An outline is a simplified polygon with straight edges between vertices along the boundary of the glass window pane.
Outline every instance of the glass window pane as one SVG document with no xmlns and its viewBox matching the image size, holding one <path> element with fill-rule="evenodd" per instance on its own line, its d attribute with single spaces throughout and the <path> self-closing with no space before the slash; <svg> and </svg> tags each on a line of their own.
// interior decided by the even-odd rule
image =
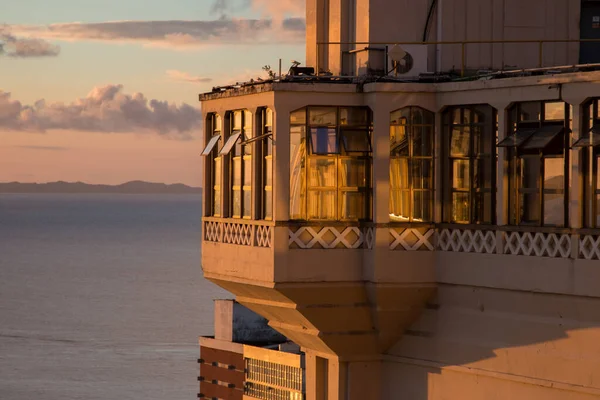
<svg viewBox="0 0 600 400">
<path fill-rule="evenodd" d="M 215 135 L 217 136 L 213 136 L 209 141 L 207 145 L 201 154 L 202 156 L 206 156 L 210 154 L 213 150 L 217 144 L 220 138 L 220 135 Z"/>
<path fill-rule="evenodd" d="M 410 191 L 406 190 L 391 190 L 390 195 L 390 219 L 393 221 L 409 221 L 410 211 Z"/>
<path fill-rule="evenodd" d="M 306 120 L 306 109 L 300 109 L 302 110 L 295 111 L 290 114 L 290 124 L 295 125 L 293 124 L 301 125 L 305 125 L 307 121 Z"/>
<path fill-rule="evenodd" d="M 213 193 L 213 215 L 216 216 L 220 216 L 221 214 L 221 193 L 220 189 L 215 189 Z"/>
<path fill-rule="evenodd" d="M 368 131 L 364 130 L 353 130 L 343 129 L 341 135 L 342 141 L 346 152 L 371 152 L 370 137 Z"/>
<path fill-rule="evenodd" d="M 273 112 L 272 110 L 267 108 L 265 111 L 265 126 L 270 127 L 274 126 L 273 125 Z"/>
<path fill-rule="evenodd" d="M 469 130 L 465 127 L 456 127 L 452 129 L 451 136 L 450 153 L 452 156 L 467 155 L 469 154 L 470 144 Z"/>
<path fill-rule="evenodd" d="M 418 107 L 411 107 L 412 115 L 412 124 L 419 125 L 433 125 L 434 114 L 432 112 L 422 109 Z"/>
<path fill-rule="evenodd" d="M 233 186 L 237 186 L 240 187 L 242 183 L 241 168 L 241 157 L 237 157 L 233 159 L 233 169 L 232 174 L 233 182 Z"/>
<path fill-rule="evenodd" d="M 315 158 L 309 159 L 309 178 L 308 176 L 309 187 L 336 187 L 336 159 Z"/>
<path fill-rule="evenodd" d="M 243 193 L 243 217 L 248 218 L 252 217 L 251 216 L 251 206 L 252 202 L 251 195 L 251 190 L 244 190 Z"/>
<path fill-rule="evenodd" d="M 492 167 L 490 164 L 490 158 L 483 158 L 481 159 L 477 159 L 474 164 L 473 185 L 474 188 L 483 188 L 490 189 L 492 186 Z"/>
<path fill-rule="evenodd" d="M 222 129 L 222 119 L 220 115 L 215 115 L 214 124 L 214 128 L 213 126 L 214 131 L 219 131 L 219 133 Z"/>
<path fill-rule="evenodd" d="M 413 148 L 413 156 L 433 156 L 433 127 L 413 127 L 413 134 L 412 138 Z"/>
<path fill-rule="evenodd" d="M 233 130 L 241 130 L 242 128 L 242 111 L 235 111 L 233 114 Z"/>
<path fill-rule="evenodd" d="M 214 160 L 213 174 L 214 178 L 214 184 L 218 186 L 220 186 L 221 182 L 221 172 L 222 174 L 221 165 L 221 158 L 217 156 Z"/>
<path fill-rule="evenodd" d="M 471 222 L 478 223 L 492 223 L 492 192 L 478 192 L 474 194 L 473 203 L 473 217 Z"/>
<path fill-rule="evenodd" d="M 408 158 L 392 158 L 390 161 L 390 183 L 391 189 L 410 189 L 409 183 L 408 174 L 409 169 L 408 166 Z"/>
<path fill-rule="evenodd" d="M 308 219 L 327 219 L 332 220 L 336 218 L 335 206 L 336 202 L 336 190 L 325 191 L 315 190 L 310 190 L 308 194 Z"/>
<path fill-rule="evenodd" d="M 407 126 L 391 126 L 390 129 L 391 150 L 391 154 L 402 156 L 409 156 L 409 146 L 407 134 Z"/>
<path fill-rule="evenodd" d="M 366 210 L 365 203 L 365 193 L 356 191 L 341 191 L 341 219 L 348 220 L 357 220 L 364 219 Z"/>
<path fill-rule="evenodd" d="M 467 108 L 463 108 L 463 115 L 462 124 L 468 125 L 472 123 L 473 121 L 472 117 L 472 113 L 471 109 Z"/>
<path fill-rule="evenodd" d="M 539 194 L 535 193 L 525 193 L 520 195 L 520 199 L 521 203 L 520 207 L 521 209 L 521 223 L 540 223 L 540 199 Z"/>
<path fill-rule="evenodd" d="M 323 155 L 330 154 L 335 154 L 339 153 L 338 143 L 337 139 L 336 128 L 327 128 L 323 127 L 321 128 L 311 128 L 312 152 L 314 154 L 319 154 Z"/>
<path fill-rule="evenodd" d="M 353 107 L 351 108 L 340 108 L 340 125 L 363 126 L 368 126 L 368 110 L 363 108 Z"/>
<path fill-rule="evenodd" d="M 337 126 L 337 109 L 334 107 L 311 107 L 309 110 L 309 125 L 318 125 Z"/>
<path fill-rule="evenodd" d="M 519 122 L 535 122 L 540 121 L 541 115 L 541 102 L 524 102 L 519 104 Z"/>
<path fill-rule="evenodd" d="M 562 135 L 564 138 L 564 128 L 560 125 L 550 125 L 539 128 L 523 145 L 521 149 L 528 150 L 541 150 L 545 148 L 550 144 L 556 139 L 558 142 L 558 137 Z M 559 152 L 559 154 L 562 153 L 562 147 Z"/>
<path fill-rule="evenodd" d="M 340 179 L 341 178 L 339 185 L 341 187 L 367 187 L 369 182 L 367 181 L 366 166 L 366 160 L 362 159 L 343 159 L 339 162 L 341 163 Z"/>
<path fill-rule="evenodd" d="M 412 167 L 412 187 L 415 189 L 432 189 L 433 173 L 433 160 L 424 159 L 426 160 L 418 159 L 412 159 L 411 165 Z"/>
<path fill-rule="evenodd" d="M 235 133 L 231 136 L 229 138 L 223 147 L 219 154 L 222 155 L 226 155 L 230 153 L 233 147 L 237 142 L 241 135 L 241 132 L 237 132 L 239 133 Z"/>
<path fill-rule="evenodd" d="M 456 124 L 460 124 L 462 123 L 461 112 L 461 108 L 454 108 L 451 113 L 451 119 L 452 117 L 451 123 Z"/>
<path fill-rule="evenodd" d="M 563 226 L 564 224 L 564 194 L 544 194 L 544 224 L 548 225 Z"/>
<path fill-rule="evenodd" d="M 273 167 L 272 158 L 270 157 L 266 157 L 265 160 L 265 186 L 272 186 L 273 182 Z"/>
<path fill-rule="evenodd" d="M 453 160 L 452 188 L 459 189 L 470 189 L 470 161 L 466 160 Z"/>
<path fill-rule="evenodd" d="M 252 160 L 251 156 L 246 156 L 243 158 L 244 168 L 244 183 L 243 181 L 244 186 L 251 186 L 252 184 Z"/>
<path fill-rule="evenodd" d="M 596 197 L 596 214 L 595 218 L 596 222 L 596 226 L 594 227 L 600 227 L 600 195 L 599 195 L 597 196 Z"/>
<path fill-rule="evenodd" d="M 544 106 L 545 120 L 551 120 L 555 121 L 560 120 L 565 120 L 565 102 L 552 102 L 550 103 L 545 103 Z"/>
<path fill-rule="evenodd" d="M 391 113 L 391 117 L 390 124 L 393 125 L 399 125 L 397 124 L 405 125 L 409 124 L 410 118 L 410 108 L 405 108 Z"/>
<path fill-rule="evenodd" d="M 537 155 L 532 157 L 525 157 L 521 158 L 520 162 L 521 166 L 521 187 L 524 188 L 536 189 L 539 188 L 540 166 L 540 159 Z"/>
<path fill-rule="evenodd" d="M 469 200 L 469 193 L 452 193 L 452 219 L 454 222 L 465 223 L 469 223 L 469 211 L 470 207 Z"/>
<path fill-rule="evenodd" d="M 253 137 L 253 117 L 251 112 L 249 111 L 244 111 L 244 133 L 245 139 L 249 139 Z"/>
<path fill-rule="evenodd" d="M 476 153 L 482 155 L 487 155 L 492 154 L 493 144 L 496 139 L 492 131 L 489 126 L 473 126 L 472 130 L 474 138 L 474 148 Z"/>
<path fill-rule="evenodd" d="M 545 166 L 544 175 L 544 190 L 564 190 L 564 158 L 545 158 L 544 161 Z"/>
<path fill-rule="evenodd" d="M 414 191 L 413 194 L 413 211 L 412 213 L 413 221 L 420 222 L 428 222 L 432 221 L 433 197 L 431 191 Z"/>
<path fill-rule="evenodd" d="M 290 215 L 291 219 L 305 219 L 305 172 L 305 158 L 306 151 L 304 131 L 304 127 L 293 127 L 290 132 Z"/>
<path fill-rule="evenodd" d="M 596 172 L 595 170 L 596 176 L 596 189 L 599 190 L 600 188 L 600 157 L 596 157 Z"/>
<path fill-rule="evenodd" d="M 233 217 L 241 217 L 242 207 L 241 209 L 242 198 L 242 194 L 241 190 L 233 190 L 233 204 L 232 202 L 233 207 L 232 211 Z"/>
<path fill-rule="evenodd" d="M 265 191 L 264 196 L 265 196 L 264 211 L 264 218 L 267 219 L 272 220 L 273 218 L 272 210 L 273 208 L 273 204 L 272 191 L 268 190 L 270 191 Z"/>
</svg>

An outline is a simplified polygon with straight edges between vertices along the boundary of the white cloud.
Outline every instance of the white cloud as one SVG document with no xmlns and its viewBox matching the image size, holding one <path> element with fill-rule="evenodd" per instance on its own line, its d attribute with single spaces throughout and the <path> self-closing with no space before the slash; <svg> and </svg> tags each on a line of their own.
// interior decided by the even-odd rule
<svg viewBox="0 0 600 400">
<path fill-rule="evenodd" d="M 0 55 L 5 55 L 10 57 L 21 58 L 56 56 L 61 52 L 59 47 L 39 38 L 25 38 L 14 36 L 7 25 L 0 25 Z"/>
<path fill-rule="evenodd" d="M 180 105 L 154 99 L 149 100 L 142 93 L 124 94 L 122 85 L 111 85 L 94 88 L 85 98 L 80 98 L 68 104 L 60 103 L 48 103 L 44 100 L 39 100 L 33 105 L 23 105 L 19 101 L 11 99 L 11 93 L 0 91 L 0 128 L 18 131 L 42 132 L 53 129 L 98 132 L 115 132 L 152 133 L 175 139 L 190 139 L 201 124 L 202 118 L 200 110 L 184 103 Z"/>
<path fill-rule="evenodd" d="M 177 70 L 167 70 L 166 73 L 169 78 L 176 81 L 180 81 L 192 83 L 208 83 L 213 81 L 213 78 L 198 76 L 194 76 L 186 72 L 181 71 Z"/>
</svg>

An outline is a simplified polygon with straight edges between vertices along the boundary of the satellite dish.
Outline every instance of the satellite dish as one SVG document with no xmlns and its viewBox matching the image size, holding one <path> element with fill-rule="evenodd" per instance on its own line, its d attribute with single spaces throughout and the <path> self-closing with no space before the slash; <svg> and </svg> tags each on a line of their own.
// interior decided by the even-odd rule
<svg viewBox="0 0 600 400">
<path fill-rule="evenodd" d="M 396 74 L 405 74 L 409 72 L 413 67 L 414 61 L 412 56 L 398 45 L 394 45 L 388 52 L 388 56 L 392 63 L 392 69 Z"/>
</svg>

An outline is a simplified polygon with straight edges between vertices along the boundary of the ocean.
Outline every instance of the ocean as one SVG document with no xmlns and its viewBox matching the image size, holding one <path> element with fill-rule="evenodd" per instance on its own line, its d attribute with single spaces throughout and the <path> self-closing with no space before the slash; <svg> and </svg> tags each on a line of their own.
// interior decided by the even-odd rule
<svg viewBox="0 0 600 400">
<path fill-rule="evenodd" d="M 213 334 L 212 298 L 230 298 L 228 293 L 202 278 L 200 260 L 201 198 L 195 195 L 166 195 L 2 194 L 0 198 L 0 399 L 5 400 L 130 400 L 194 400 L 198 391 L 198 336 Z"/>
</svg>

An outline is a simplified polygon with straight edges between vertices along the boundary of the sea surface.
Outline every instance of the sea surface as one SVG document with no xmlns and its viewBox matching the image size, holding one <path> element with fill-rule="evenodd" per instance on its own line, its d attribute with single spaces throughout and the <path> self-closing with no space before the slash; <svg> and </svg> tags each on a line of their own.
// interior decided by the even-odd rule
<svg viewBox="0 0 600 400">
<path fill-rule="evenodd" d="M 200 259 L 201 198 L 195 195 L 94 195 L 1 194 L 0 199 L 0 400 L 130 400 L 193 400 L 198 392 L 198 336 L 213 334 L 212 298 L 231 296 L 202 278 Z"/>
</svg>

